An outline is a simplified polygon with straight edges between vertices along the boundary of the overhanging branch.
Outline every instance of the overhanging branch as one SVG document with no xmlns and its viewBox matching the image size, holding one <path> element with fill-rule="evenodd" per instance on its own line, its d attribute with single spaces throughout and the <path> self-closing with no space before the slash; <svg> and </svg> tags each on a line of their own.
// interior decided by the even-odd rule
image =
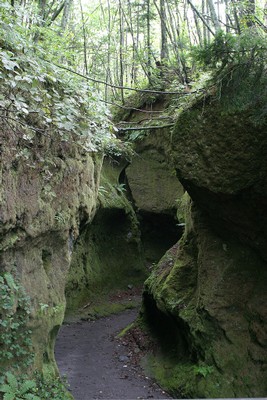
<svg viewBox="0 0 267 400">
<path fill-rule="evenodd" d="M 172 123 L 170 124 L 161 125 L 151 126 L 130 127 L 126 128 L 117 128 L 119 131 L 120 132 L 134 131 L 147 130 L 151 130 L 160 129 L 169 128 L 174 126 L 174 123 Z"/>
</svg>

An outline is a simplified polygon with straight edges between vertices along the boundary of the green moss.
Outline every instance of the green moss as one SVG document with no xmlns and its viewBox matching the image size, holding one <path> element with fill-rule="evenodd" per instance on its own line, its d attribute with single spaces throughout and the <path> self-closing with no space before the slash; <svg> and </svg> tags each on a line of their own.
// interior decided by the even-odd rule
<svg viewBox="0 0 267 400">
<path fill-rule="evenodd" d="M 253 329 L 253 337 L 262 338 L 262 319 L 258 315 L 264 313 L 263 308 L 258 306 L 252 311 L 257 303 L 256 297 L 264 298 L 266 289 L 266 270 L 263 262 L 254 251 L 233 240 L 222 240 L 208 229 L 199 213 L 195 209 L 191 214 L 191 220 L 177 248 L 169 250 L 154 269 L 145 284 L 146 295 L 150 300 L 145 302 L 144 319 L 152 328 L 159 341 L 158 347 L 160 350 L 154 354 L 151 369 L 154 375 L 164 388 L 177 396 L 198 398 L 207 397 L 263 396 L 266 391 L 265 371 L 260 367 L 264 349 L 251 342 L 251 329 Z M 166 348 L 165 341 L 175 344 L 174 350 Z M 162 333 L 160 329 L 162 325 L 168 326 L 167 331 Z M 168 332 L 173 332 L 173 337 L 169 339 Z M 186 353 L 181 353 L 182 348 L 187 349 Z M 243 306 L 242 301 L 247 302 L 248 306 Z M 186 340 L 181 341 L 179 335 Z M 253 354 L 253 358 L 247 354 Z M 164 323 L 160 322 L 163 317 Z"/>
<path fill-rule="evenodd" d="M 175 212 L 177 198 L 178 200 L 183 195 L 184 191 L 181 185 L 175 175 L 175 170 L 169 165 L 161 151 L 157 149 L 156 144 L 152 144 L 146 139 L 144 143 L 146 149 L 138 154 L 132 161 L 131 165 L 128 166 L 126 170 L 127 179 L 129 184 L 135 205 L 139 209 L 149 212 L 170 214 Z M 161 147 L 164 140 L 161 136 Z M 159 136 L 155 133 L 154 140 Z M 168 137 L 166 140 L 167 143 L 169 138 Z"/>
<path fill-rule="evenodd" d="M 187 218 L 187 222 L 188 224 L 188 219 L 187 217 L 188 211 L 190 208 L 191 199 L 188 193 L 186 192 L 184 192 L 184 194 L 178 198 L 176 199 L 177 211 L 177 219 L 179 222 L 180 223 L 185 223 Z"/>
<path fill-rule="evenodd" d="M 140 303 L 140 301 L 134 301 L 130 302 L 125 301 L 127 302 L 117 303 L 102 303 L 104 304 L 94 306 L 92 311 L 92 315 L 96 318 L 106 317 L 106 316 L 119 313 L 128 309 L 135 309 Z"/>
<path fill-rule="evenodd" d="M 155 378 L 162 388 L 174 396 L 178 398 L 194 398 L 196 391 L 196 386 L 197 378 L 194 372 L 194 364 L 177 364 L 177 361 L 171 359 L 163 355 L 149 355 L 143 363 L 146 373 Z"/>
<path fill-rule="evenodd" d="M 121 331 L 117 336 L 117 337 L 121 338 L 125 336 L 135 325 L 134 321 L 133 323 L 132 323 L 127 326 L 122 330 Z"/>
<path fill-rule="evenodd" d="M 225 113 L 222 103 L 210 97 L 199 101 L 192 107 L 181 113 L 177 119 L 172 135 L 172 148 L 170 153 L 177 171 L 178 177 L 186 180 L 199 187 L 207 188 L 214 193 L 225 193 L 232 194 L 251 186 L 262 173 L 262 148 L 266 146 L 266 127 L 258 127 L 255 133 L 255 127 L 251 122 L 247 113 L 237 111 L 233 113 Z"/>
<path fill-rule="evenodd" d="M 159 352 L 157 352 L 146 357 L 143 361 L 143 366 L 147 374 L 157 381 L 161 387 L 176 398 L 224 398 L 235 397 L 235 391 L 232 386 L 231 377 L 229 376 L 224 380 L 222 376 L 215 368 L 202 362 L 198 363 L 187 362 L 179 360 L 170 354 Z"/>
<path fill-rule="evenodd" d="M 17 232 L 13 232 L 4 236 L 4 237 L 1 242 L 0 247 L 0 251 L 3 251 L 14 246 L 18 240 L 19 240 L 24 236 L 23 233 L 18 234 Z"/>
<path fill-rule="evenodd" d="M 146 274 L 139 246 L 139 240 L 135 237 L 134 228 L 132 230 L 132 221 L 124 211 L 120 209 L 100 211 L 96 217 L 92 225 L 88 227 L 79 240 L 75 249 L 69 275 L 69 281 L 66 288 L 67 301 L 69 309 L 73 309 L 78 307 L 94 298 L 100 297 L 116 289 L 126 289 L 129 284 L 139 286 L 145 278 Z"/>
<path fill-rule="evenodd" d="M 73 322 L 79 320 L 94 320 L 114 314 L 117 314 L 126 310 L 136 309 L 141 303 L 141 299 L 133 297 L 130 301 L 129 298 L 121 301 L 115 300 L 110 300 L 110 296 L 102 295 L 96 299 L 92 298 L 92 300 L 87 307 L 81 307 L 78 311 L 77 309 L 73 312 L 72 310 L 68 310 L 65 318 L 66 322 Z"/>
</svg>

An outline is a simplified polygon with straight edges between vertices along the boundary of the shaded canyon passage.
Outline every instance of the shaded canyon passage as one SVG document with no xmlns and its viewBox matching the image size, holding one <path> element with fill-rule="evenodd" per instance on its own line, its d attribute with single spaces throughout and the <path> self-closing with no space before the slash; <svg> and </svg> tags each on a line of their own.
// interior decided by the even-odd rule
<svg viewBox="0 0 267 400">
<path fill-rule="evenodd" d="M 63 325 L 59 333 L 57 340 L 55 353 L 57 362 L 61 375 L 66 375 L 70 386 L 70 390 L 76 400 L 103 399 L 146 399 L 150 398 L 159 399 L 170 398 L 167 394 L 162 391 L 155 383 L 140 374 L 140 371 L 130 364 L 129 351 L 126 346 L 124 346 L 114 339 L 116 335 L 136 318 L 137 314 L 137 310 L 129 310 L 120 314 L 114 315 L 95 321 L 84 321 Z"/>
</svg>

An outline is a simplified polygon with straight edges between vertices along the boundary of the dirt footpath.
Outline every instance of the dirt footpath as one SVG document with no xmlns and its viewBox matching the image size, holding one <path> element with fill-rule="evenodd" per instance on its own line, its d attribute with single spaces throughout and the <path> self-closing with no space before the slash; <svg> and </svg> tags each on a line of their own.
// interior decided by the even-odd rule
<svg viewBox="0 0 267 400">
<path fill-rule="evenodd" d="M 70 386 L 70 390 L 76 400 L 103 399 L 169 399 L 171 398 L 149 379 L 141 374 L 140 370 L 131 363 L 131 355 L 128 348 L 119 341 L 114 339 L 119 332 L 136 318 L 137 311 L 133 310 L 129 310 L 122 313 L 98 320 L 94 321 L 84 321 L 63 325 L 59 334 L 56 345 L 56 358 L 61 375 L 66 375 Z"/>
</svg>

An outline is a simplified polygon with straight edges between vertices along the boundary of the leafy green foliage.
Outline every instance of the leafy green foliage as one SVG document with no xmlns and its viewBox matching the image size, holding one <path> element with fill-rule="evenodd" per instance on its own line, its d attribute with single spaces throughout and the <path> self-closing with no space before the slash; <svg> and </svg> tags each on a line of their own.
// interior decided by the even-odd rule
<svg viewBox="0 0 267 400">
<path fill-rule="evenodd" d="M 38 372 L 34 376 L 18 375 L 22 371 L 28 372 L 33 360 L 33 354 L 31 346 L 31 332 L 27 327 L 31 311 L 30 300 L 26 295 L 23 288 L 11 273 L 7 272 L 0 276 L 0 357 L 1 361 L 0 370 L 0 393 L 3 393 L 3 400 L 40 400 L 49 399 L 66 400 L 66 383 L 57 378 L 45 378 Z M 40 303 L 41 311 L 45 313 L 47 312 L 48 305 Z M 52 314 L 58 312 L 58 308 L 53 307 Z"/>
<path fill-rule="evenodd" d="M 50 400 L 54 399 L 57 400 L 67 400 L 68 396 L 66 390 L 68 386 L 66 379 L 63 379 L 63 380 L 58 377 L 48 378 L 45 379 L 40 373 L 35 373 L 34 377 L 34 381 L 36 384 L 36 394 L 38 395 L 38 399 L 45 400 L 45 399 Z"/>
<path fill-rule="evenodd" d="M 16 377 L 12 372 L 7 372 L 4 377 L 4 383 L 0 387 L 0 392 L 3 393 L 3 400 L 43 400 L 47 399 L 52 400 L 52 399 L 59 400 L 66 400 L 67 397 L 66 390 L 67 383 L 62 381 L 60 378 L 56 378 L 44 379 L 38 372 L 34 375 L 33 379 L 29 379 L 23 376 L 21 377 Z"/>
<path fill-rule="evenodd" d="M 0 120 L 14 131 L 19 132 L 28 143 L 32 143 L 36 133 L 46 134 L 52 134 L 60 140 L 74 140 L 89 151 L 97 151 L 102 149 L 102 141 L 112 138 L 112 125 L 109 120 L 109 114 L 104 104 L 100 101 L 96 90 L 76 76 L 60 69 L 41 58 L 43 54 L 42 48 L 32 44 L 17 23 L 10 18 L 12 22 L 0 24 L 1 45 L 0 52 Z M 8 22 L 6 15 L 6 8 L 2 5 L 0 9 L 0 16 Z"/>
<path fill-rule="evenodd" d="M 29 320 L 30 310 L 30 301 L 23 289 L 14 279 L 10 273 L 6 272 L 4 275 L 0 275 L 0 318 L 0 358 L 1 360 L 0 373 L 12 369 L 17 369 L 21 367 L 27 367 L 32 363 L 31 346 L 31 341 L 30 337 L 31 333 L 27 326 Z"/>
<path fill-rule="evenodd" d="M 251 121 L 256 125 L 262 125 L 266 123 L 267 111 L 267 66 L 266 62 L 267 56 L 267 47 L 266 34 L 254 28 L 246 30 L 240 36 L 235 36 L 221 32 L 216 37 L 214 41 L 203 49 L 199 49 L 193 53 L 197 60 L 205 69 L 209 69 L 213 71 L 212 79 L 209 83 L 217 88 L 217 97 L 223 105 L 226 112 L 247 112 L 250 116 Z"/>
<path fill-rule="evenodd" d="M 0 392 L 4 393 L 3 400 L 39 400 L 42 399 L 34 394 L 37 389 L 35 380 L 28 380 L 22 381 L 10 372 L 7 372 L 5 378 L 5 383 L 0 386 Z"/>
<path fill-rule="evenodd" d="M 127 191 L 126 190 L 125 184 L 117 184 L 115 187 L 116 191 L 120 194 L 122 194 Z"/>
<path fill-rule="evenodd" d="M 224 67 L 227 63 L 233 59 L 233 49 L 236 38 L 233 35 L 220 31 L 215 37 L 212 43 L 208 44 L 202 48 L 203 47 L 197 47 L 192 49 L 192 54 L 194 59 L 202 66 L 210 68 L 215 68 L 223 66 Z"/>
<path fill-rule="evenodd" d="M 201 376 L 205 378 L 214 371 L 214 370 L 213 366 L 203 365 L 199 366 L 195 366 L 194 369 L 194 373 L 197 375 Z"/>
</svg>

